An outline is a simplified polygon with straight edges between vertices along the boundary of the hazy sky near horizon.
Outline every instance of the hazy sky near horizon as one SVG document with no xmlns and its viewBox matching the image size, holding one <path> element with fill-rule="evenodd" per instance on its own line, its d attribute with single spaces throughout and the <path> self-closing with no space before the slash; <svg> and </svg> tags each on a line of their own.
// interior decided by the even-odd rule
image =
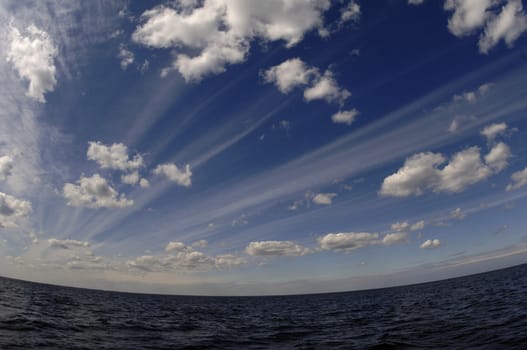
<svg viewBox="0 0 527 350">
<path fill-rule="evenodd" d="M 183 0 L 152 2 L 122 1 L 27 1 L 0 3 L 0 88 L 0 275 L 76 286 L 134 291 L 197 294 L 260 294 L 303 293 L 380 287 L 444 278 L 527 262 L 527 13 L 522 0 L 385 0 Z"/>
</svg>

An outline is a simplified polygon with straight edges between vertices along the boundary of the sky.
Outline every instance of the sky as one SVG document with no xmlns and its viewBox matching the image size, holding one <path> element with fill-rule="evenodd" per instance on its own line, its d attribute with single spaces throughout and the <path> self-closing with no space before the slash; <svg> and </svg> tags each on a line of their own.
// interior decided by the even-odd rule
<svg viewBox="0 0 527 350">
<path fill-rule="evenodd" d="M 410 284 L 480 272 L 527 262 L 527 11 L 522 0 L 297 0 L 47 1 L 13 0 L 0 3 L 0 119 L 0 275 L 34 281 L 90 288 L 153 293 L 216 295 L 253 295 L 330 292 Z"/>
</svg>

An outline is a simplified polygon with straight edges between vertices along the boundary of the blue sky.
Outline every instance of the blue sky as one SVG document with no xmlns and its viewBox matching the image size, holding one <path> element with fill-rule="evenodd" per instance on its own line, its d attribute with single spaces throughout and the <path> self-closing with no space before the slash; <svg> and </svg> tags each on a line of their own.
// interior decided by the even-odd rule
<svg viewBox="0 0 527 350">
<path fill-rule="evenodd" d="M 304 293 L 381 287 L 450 277 L 527 262 L 527 243 L 525 211 L 527 191 L 527 78 L 527 14 L 520 0 L 375 1 L 279 0 L 260 1 L 184 0 L 163 2 L 93 1 L 7 1 L 0 8 L 2 92 L 0 102 L 0 275 L 76 286 L 133 291 L 194 294 L 261 294 Z"/>
</svg>

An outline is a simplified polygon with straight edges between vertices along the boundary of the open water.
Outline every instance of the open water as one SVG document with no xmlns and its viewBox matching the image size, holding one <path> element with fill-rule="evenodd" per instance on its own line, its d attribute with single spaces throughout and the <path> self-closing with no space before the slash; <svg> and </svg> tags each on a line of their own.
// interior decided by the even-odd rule
<svg viewBox="0 0 527 350">
<path fill-rule="evenodd" d="M 133 294 L 60 287 L 0 278 L 0 349 L 241 349 L 527 349 L 527 264 L 507 269 L 454 279 L 417 285 L 355 292 L 275 297 L 204 297 Z"/>
</svg>

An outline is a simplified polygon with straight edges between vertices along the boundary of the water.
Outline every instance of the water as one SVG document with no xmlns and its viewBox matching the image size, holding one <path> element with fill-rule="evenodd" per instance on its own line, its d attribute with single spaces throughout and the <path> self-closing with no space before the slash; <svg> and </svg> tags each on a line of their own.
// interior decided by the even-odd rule
<svg viewBox="0 0 527 350">
<path fill-rule="evenodd" d="M 192 297 L 131 294 L 59 287 L 0 278 L 0 349 L 270 349 L 427 349 L 527 349 L 527 264 L 499 271 L 425 284 L 376 290 L 342 293 L 276 297 Z"/>
</svg>

